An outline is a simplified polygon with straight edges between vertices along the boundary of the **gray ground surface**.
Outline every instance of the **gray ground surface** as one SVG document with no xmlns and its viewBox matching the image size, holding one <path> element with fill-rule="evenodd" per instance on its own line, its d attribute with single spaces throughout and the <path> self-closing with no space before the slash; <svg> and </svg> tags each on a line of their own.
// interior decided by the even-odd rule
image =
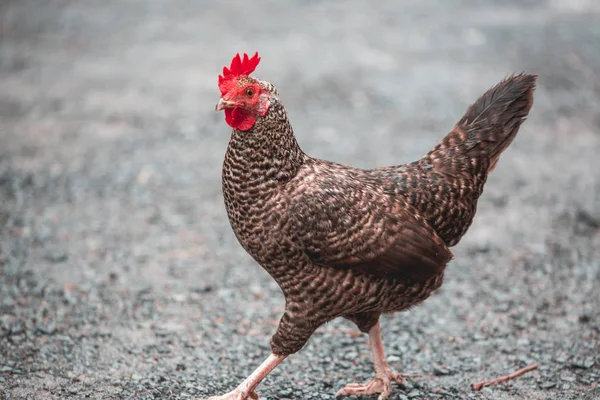
<svg viewBox="0 0 600 400">
<path fill-rule="evenodd" d="M 467 398 L 482 399 L 600 399 L 600 187 L 600 3 L 594 0 L 462 1 L 457 0 L 360 2 L 260 1 L 131 0 L 127 1 L 3 0 L 0 11 L 0 399 L 159 398 L 187 399 L 230 390 L 269 353 L 268 341 L 283 308 L 283 297 L 270 277 L 246 255 L 233 236 L 224 210 L 220 185 L 220 169 L 230 130 L 213 109 L 218 97 L 215 77 L 236 51 L 260 51 L 263 58 L 256 75 L 277 84 L 303 148 L 311 155 L 365 168 L 415 160 L 436 144 L 476 97 L 507 74 L 524 70 L 541 75 L 532 115 L 488 182 L 474 225 L 454 253 L 444 287 L 421 306 L 382 321 L 389 363 L 398 370 L 425 374 L 393 392 L 391 399 Z M 305 348 L 278 368 L 258 389 L 265 399 L 329 399 L 346 382 L 372 378 L 366 337 L 350 334 L 356 328 L 341 320 L 321 328 Z M 536 361 L 540 369 L 509 383 L 471 393 L 469 383 L 507 373 Z"/>
</svg>

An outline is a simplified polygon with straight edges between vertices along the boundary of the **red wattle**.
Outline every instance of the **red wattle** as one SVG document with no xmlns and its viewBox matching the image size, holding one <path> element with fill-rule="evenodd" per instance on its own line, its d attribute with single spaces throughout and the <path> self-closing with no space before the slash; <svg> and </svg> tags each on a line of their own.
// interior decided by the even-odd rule
<svg viewBox="0 0 600 400">
<path fill-rule="evenodd" d="M 246 131 L 252 128 L 256 122 L 256 118 L 253 114 L 245 112 L 237 107 L 232 109 L 225 109 L 225 119 L 228 125 L 237 130 Z"/>
</svg>

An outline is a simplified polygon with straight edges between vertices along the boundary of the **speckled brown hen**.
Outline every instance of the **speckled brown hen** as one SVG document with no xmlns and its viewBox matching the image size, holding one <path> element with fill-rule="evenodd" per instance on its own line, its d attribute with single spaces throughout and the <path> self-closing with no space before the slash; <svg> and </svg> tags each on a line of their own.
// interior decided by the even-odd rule
<svg viewBox="0 0 600 400">
<path fill-rule="evenodd" d="M 273 85 L 249 76 L 260 60 L 257 53 L 251 58 L 237 55 L 219 78 L 219 86 L 222 96 L 216 109 L 225 111 L 226 122 L 234 129 L 223 164 L 222 184 L 226 207 L 232 228 L 243 247 L 279 284 L 286 298 L 285 312 L 271 341 L 272 353 L 258 369 L 233 391 L 213 399 L 257 399 L 254 389 L 267 374 L 289 355 L 299 351 L 319 326 L 337 317 L 348 318 L 370 337 L 376 378 L 365 384 L 351 384 L 340 390 L 337 395 L 380 393 L 379 399 L 384 399 L 390 394 L 390 381 L 402 381 L 402 377 L 390 369 L 385 360 L 378 321 L 381 314 L 404 310 L 423 301 L 441 285 L 445 267 L 452 257 L 449 247 L 457 244 L 471 223 L 488 174 L 495 166 L 501 153 L 513 140 L 532 105 L 536 76 L 521 74 L 504 80 L 477 100 L 440 144 L 418 161 L 405 165 L 363 170 L 313 158 L 305 154 L 298 145 L 286 112 Z"/>
</svg>

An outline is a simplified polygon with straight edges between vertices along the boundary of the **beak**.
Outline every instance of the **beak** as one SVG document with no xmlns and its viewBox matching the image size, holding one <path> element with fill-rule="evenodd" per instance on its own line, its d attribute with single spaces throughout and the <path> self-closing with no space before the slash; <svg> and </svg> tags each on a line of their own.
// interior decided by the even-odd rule
<svg viewBox="0 0 600 400">
<path fill-rule="evenodd" d="M 228 101 L 221 98 L 217 104 L 215 108 L 215 111 L 221 111 L 227 108 L 232 108 L 234 107 L 236 103 L 232 101 Z"/>
</svg>

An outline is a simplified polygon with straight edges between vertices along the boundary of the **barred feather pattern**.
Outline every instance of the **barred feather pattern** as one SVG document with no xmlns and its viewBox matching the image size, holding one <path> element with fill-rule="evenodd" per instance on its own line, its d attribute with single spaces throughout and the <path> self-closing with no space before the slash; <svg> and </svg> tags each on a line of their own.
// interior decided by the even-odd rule
<svg viewBox="0 0 600 400">
<path fill-rule="evenodd" d="M 387 191 L 405 197 L 427 220 L 448 246 L 456 245 L 469 228 L 476 212 L 478 200 L 483 191 L 488 175 L 495 167 L 501 153 L 509 146 L 532 107 L 536 76 L 521 74 L 507 78 L 481 96 L 467 111 L 457 124 L 439 144 L 420 160 L 406 165 L 388 167 L 371 170 L 372 174 L 382 179 Z"/>
<path fill-rule="evenodd" d="M 298 351 L 318 326 L 336 317 L 345 317 L 355 323 L 365 333 L 375 324 L 381 314 L 404 310 L 423 301 L 442 284 L 445 267 L 452 257 L 449 247 L 458 242 L 472 221 L 483 186 L 500 153 L 510 144 L 531 106 L 535 76 L 521 75 L 503 81 L 477 101 L 440 144 L 419 161 L 401 166 L 362 170 L 310 157 L 299 148 L 285 110 L 272 84 L 254 80 L 271 94 L 269 111 L 263 116 L 258 116 L 255 125 L 248 131 L 233 131 L 223 164 L 222 181 L 226 208 L 233 231 L 243 247 L 278 283 L 286 299 L 285 311 L 270 345 L 275 354 L 286 355 Z"/>
</svg>

